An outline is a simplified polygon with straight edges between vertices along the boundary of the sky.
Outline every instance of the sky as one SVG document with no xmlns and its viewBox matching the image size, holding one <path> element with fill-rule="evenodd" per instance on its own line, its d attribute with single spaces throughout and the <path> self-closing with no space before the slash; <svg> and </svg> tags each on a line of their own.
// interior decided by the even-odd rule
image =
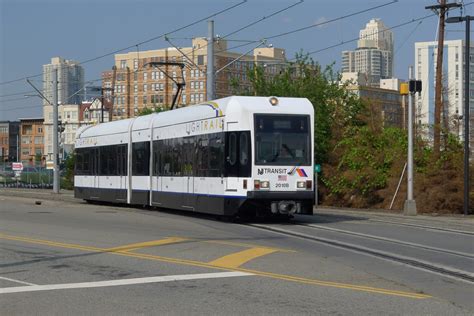
<svg viewBox="0 0 474 316">
<path fill-rule="evenodd" d="M 190 47 L 192 37 L 205 37 L 207 33 L 207 16 L 242 2 L 240 0 L 0 0 L 0 120 L 14 120 L 27 117 L 42 117 L 42 100 L 38 97 L 25 97 L 24 94 L 32 94 L 33 88 L 22 78 L 41 74 L 43 64 L 50 63 L 51 58 L 57 56 L 82 62 L 99 56 L 110 55 L 83 64 L 86 81 L 99 79 L 102 71 L 111 69 L 114 63 L 113 52 L 128 47 L 134 47 L 121 52 L 136 51 L 136 44 L 167 33 L 174 44 L 181 47 Z M 320 0 L 284 0 L 248 0 L 242 4 L 212 18 L 215 22 L 215 34 L 223 36 L 266 17 L 260 22 L 229 37 L 229 47 L 240 44 L 242 40 L 258 40 L 305 27 L 311 27 L 299 32 L 269 39 L 268 43 L 286 50 L 286 55 L 290 60 L 298 52 L 316 52 L 310 56 L 322 65 L 334 64 L 335 70 L 340 71 L 341 51 L 356 49 L 358 33 L 373 18 L 380 18 L 388 28 L 432 14 L 425 6 L 437 4 L 436 0 Z M 431 16 L 419 22 L 413 22 L 393 29 L 395 44 L 395 77 L 403 79 L 408 78 L 408 67 L 414 63 L 414 42 L 433 41 L 437 38 L 437 16 Z M 464 24 L 447 24 L 446 39 L 464 39 Z M 162 37 L 138 46 L 139 51 L 164 48 L 170 46 Z M 457 1 L 466 4 L 462 14 L 474 16 L 474 0 Z M 42 88 L 42 76 L 30 78 L 37 88 Z M 202 19 L 202 22 L 176 32 L 170 32 Z M 297 3 L 293 7 L 269 18 L 273 13 Z M 449 16 L 461 15 L 460 9 L 452 9 Z M 251 49 L 250 45 L 234 50 L 243 53 Z M 377 6 L 382 7 L 358 14 L 351 14 Z M 351 15 L 323 25 L 319 23 Z M 15 79 L 22 79 L 12 83 L 4 83 Z"/>
</svg>

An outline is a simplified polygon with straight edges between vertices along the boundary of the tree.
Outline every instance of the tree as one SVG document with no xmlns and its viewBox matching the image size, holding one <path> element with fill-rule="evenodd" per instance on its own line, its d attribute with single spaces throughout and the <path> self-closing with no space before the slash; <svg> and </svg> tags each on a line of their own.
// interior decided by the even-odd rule
<svg viewBox="0 0 474 316">
<path fill-rule="evenodd" d="M 153 113 L 157 113 L 161 112 L 166 111 L 166 107 L 155 107 L 151 108 L 145 107 L 139 111 L 137 115 L 137 116 L 141 116 L 148 115 Z"/>
</svg>

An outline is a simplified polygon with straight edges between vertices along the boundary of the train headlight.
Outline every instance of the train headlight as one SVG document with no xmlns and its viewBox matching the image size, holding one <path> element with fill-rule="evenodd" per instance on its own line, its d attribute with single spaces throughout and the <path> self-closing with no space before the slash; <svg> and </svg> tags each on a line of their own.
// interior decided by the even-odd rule
<svg viewBox="0 0 474 316">
<path fill-rule="evenodd" d="M 270 186 L 270 182 L 268 181 L 261 181 L 260 184 L 262 189 L 268 189 Z"/>
<path fill-rule="evenodd" d="M 306 188 L 306 181 L 297 181 L 297 187 L 298 189 L 302 189 Z"/>
<path fill-rule="evenodd" d="M 270 102 L 272 106 L 274 106 L 278 105 L 279 100 L 277 99 L 279 98 L 274 97 L 270 97 L 269 102 Z"/>
</svg>

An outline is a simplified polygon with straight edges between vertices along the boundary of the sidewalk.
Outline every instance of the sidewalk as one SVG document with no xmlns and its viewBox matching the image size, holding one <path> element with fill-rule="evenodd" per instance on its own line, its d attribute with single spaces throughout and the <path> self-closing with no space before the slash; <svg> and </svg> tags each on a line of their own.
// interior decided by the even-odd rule
<svg viewBox="0 0 474 316">
<path fill-rule="evenodd" d="M 74 198 L 74 192 L 71 190 L 60 190 L 60 193 L 58 194 L 53 193 L 52 189 L 43 189 L 13 188 L 0 188 L 0 196 L 10 196 L 27 198 L 43 200 L 49 200 L 71 202 L 79 202 L 82 200 Z"/>
</svg>

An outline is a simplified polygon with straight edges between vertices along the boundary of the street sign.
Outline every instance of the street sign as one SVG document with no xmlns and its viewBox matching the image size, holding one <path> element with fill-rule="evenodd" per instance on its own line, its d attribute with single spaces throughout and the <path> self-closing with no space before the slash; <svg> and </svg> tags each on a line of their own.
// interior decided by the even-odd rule
<svg viewBox="0 0 474 316">
<path fill-rule="evenodd" d="M 15 171 L 21 171 L 23 170 L 23 166 L 22 162 L 13 162 L 12 165 L 12 170 Z"/>
<path fill-rule="evenodd" d="M 314 171 L 317 173 L 320 173 L 321 171 L 321 165 L 320 164 L 316 164 L 314 167 Z"/>
<path fill-rule="evenodd" d="M 55 169 L 54 168 L 54 161 L 47 161 L 46 164 L 46 169 L 51 170 Z"/>
<path fill-rule="evenodd" d="M 20 178 L 21 176 L 21 171 L 15 171 L 15 178 Z"/>
</svg>

